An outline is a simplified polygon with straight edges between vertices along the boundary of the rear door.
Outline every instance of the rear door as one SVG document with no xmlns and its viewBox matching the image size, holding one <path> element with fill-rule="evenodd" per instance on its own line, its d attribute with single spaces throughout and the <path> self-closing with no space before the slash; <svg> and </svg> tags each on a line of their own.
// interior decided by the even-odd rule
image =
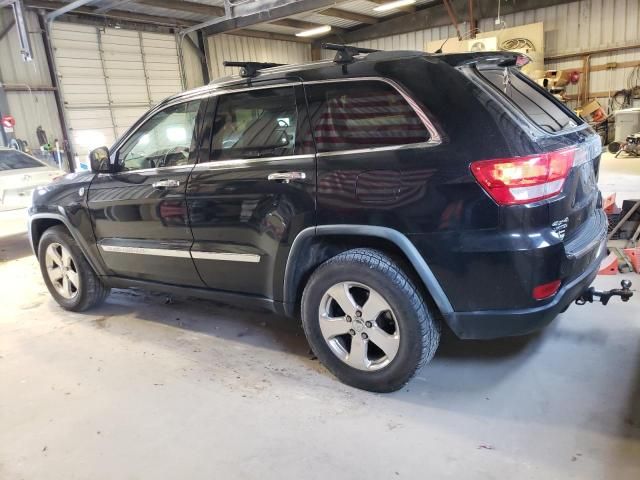
<svg viewBox="0 0 640 480">
<path fill-rule="evenodd" d="M 192 256 L 202 278 L 210 288 L 280 300 L 279 290 L 290 245 L 300 231 L 315 224 L 315 184 L 316 170 L 313 144 L 303 145 L 298 134 L 301 125 L 308 121 L 301 85 L 288 84 L 283 86 L 255 87 L 249 90 L 227 92 L 218 96 L 216 104 L 211 103 L 207 116 L 214 116 L 209 158 L 195 167 L 187 187 L 187 200 L 194 239 Z"/>
<path fill-rule="evenodd" d="M 189 226 L 185 194 L 188 177 L 196 160 L 198 112 L 205 107 L 206 101 L 194 100 L 168 105 L 143 122 L 114 153 L 117 173 L 97 175 L 88 191 L 88 204 L 100 253 L 105 263 L 114 275 L 186 286 L 203 286 L 189 254 L 193 239 Z"/>
<path fill-rule="evenodd" d="M 446 158 L 437 147 L 439 140 L 437 134 L 424 114 L 416 106 L 412 106 L 397 85 L 386 79 L 352 79 L 305 82 L 312 130 L 302 137 L 316 143 L 318 162 L 318 186 L 317 190 L 318 224 L 382 225 L 403 232 L 410 232 L 427 222 L 437 222 L 445 207 L 440 196 L 430 195 L 428 188 L 438 168 Z"/>
</svg>

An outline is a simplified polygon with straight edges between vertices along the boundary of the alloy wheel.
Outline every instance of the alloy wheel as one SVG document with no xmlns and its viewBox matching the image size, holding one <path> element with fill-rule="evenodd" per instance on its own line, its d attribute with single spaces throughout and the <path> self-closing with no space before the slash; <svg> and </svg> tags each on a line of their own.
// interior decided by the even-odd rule
<svg viewBox="0 0 640 480">
<path fill-rule="evenodd" d="M 323 296 L 319 308 L 320 329 L 325 340 L 333 353 L 345 363 L 354 368 L 366 371 L 374 371 L 386 367 L 397 355 L 400 343 L 400 332 L 398 323 L 390 305 L 377 291 L 367 285 L 356 282 L 341 282 L 330 287 Z"/>
<path fill-rule="evenodd" d="M 45 261 L 47 273 L 50 280 L 57 293 L 66 299 L 71 299 L 78 295 L 80 283 L 79 276 L 75 263 L 68 249 L 59 243 L 52 243 L 46 248 Z"/>
</svg>

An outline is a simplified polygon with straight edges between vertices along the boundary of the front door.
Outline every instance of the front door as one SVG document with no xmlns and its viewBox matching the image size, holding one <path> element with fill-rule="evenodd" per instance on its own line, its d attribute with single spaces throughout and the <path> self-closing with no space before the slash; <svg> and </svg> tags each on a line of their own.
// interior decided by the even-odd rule
<svg viewBox="0 0 640 480">
<path fill-rule="evenodd" d="M 186 286 L 203 286 L 190 255 L 193 238 L 189 227 L 185 193 L 188 178 L 196 159 L 198 112 L 205 109 L 206 102 L 195 100 L 169 105 L 148 118 L 112 155 L 115 159 L 116 173 L 97 175 L 88 191 L 88 202 L 99 250 L 104 262 L 114 275 Z"/>
<path fill-rule="evenodd" d="M 312 143 L 305 145 L 298 134 L 302 125 L 309 124 L 301 85 L 288 85 L 224 93 L 217 97 L 217 105 L 210 105 L 209 115 L 214 115 L 209 159 L 195 166 L 187 190 L 187 199 L 194 238 L 192 254 L 199 273 L 209 288 L 279 300 L 282 278 L 277 272 L 283 272 L 291 242 L 300 231 L 315 224 L 315 157 Z"/>
</svg>

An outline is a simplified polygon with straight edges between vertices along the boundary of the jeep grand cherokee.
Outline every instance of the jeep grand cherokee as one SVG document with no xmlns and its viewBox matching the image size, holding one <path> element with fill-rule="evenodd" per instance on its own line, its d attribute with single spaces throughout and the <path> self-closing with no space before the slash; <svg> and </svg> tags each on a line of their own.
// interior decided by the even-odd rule
<svg viewBox="0 0 640 480">
<path fill-rule="evenodd" d="M 374 391 L 394 391 L 406 383 L 436 352 L 443 322 L 461 338 L 482 339 L 524 334 L 543 327 L 578 298 L 594 279 L 605 248 L 606 221 L 596 183 L 600 153 L 600 140 L 590 127 L 518 70 L 519 55 L 505 52 L 435 55 L 418 52 L 357 52 L 328 61 L 292 66 L 248 66 L 243 73 L 167 99 L 144 115 L 112 148 L 102 147 L 91 153 L 93 172 L 73 174 L 35 193 L 30 211 L 30 237 L 49 292 L 62 307 L 77 312 L 100 304 L 112 288 L 136 287 L 261 307 L 300 319 L 312 350 L 328 369 L 347 384 Z"/>
</svg>

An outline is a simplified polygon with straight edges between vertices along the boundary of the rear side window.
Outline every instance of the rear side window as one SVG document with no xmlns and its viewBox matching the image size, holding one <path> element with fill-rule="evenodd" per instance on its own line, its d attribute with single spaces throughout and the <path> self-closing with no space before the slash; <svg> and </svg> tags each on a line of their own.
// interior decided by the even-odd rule
<svg viewBox="0 0 640 480">
<path fill-rule="evenodd" d="M 4 171 L 17 169 L 34 168 L 46 166 L 44 164 L 33 158 L 19 151 L 11 149 L 6 149 L 0 150 L 0 171 Z"/>
<path fill-rule="evenodd" d="M 312 130 L 318 152 L 329 152 L 376 147 L 396 146 L 424 142 L 429 139 L 429 132 L 413 108 L 396 89 L 386 83 L 378 81 L 350 81 L 306 85 L 306 90 L 309 102 L 309 113 Z M 310 132 L 301 132 L 302 142 L 306 147 L 313 142 Z"/>
<path fill-rule="evenodd" d="M 270 89 L 258 89 L 246 92 L 225 94 L 218 97 L 218 104 L 215 117 L 212 144 L 212 160 L 258 158 L 263 157 L 286 156 L 294 154 L 296 141 L 297 111 L 294 87 L 282 87 Z"/>
<path fill-rule="evenodd" d="M 548 95 L 543 89 L 527 79 L 516 69 L 512 68 L 478 69 L 479 74 L 490 83 L 518 109 L 534 123 L 545 131 L 552 133 L 575 127 L 583 122 L 573 115 L 559 102 Z"/>
</svg>

